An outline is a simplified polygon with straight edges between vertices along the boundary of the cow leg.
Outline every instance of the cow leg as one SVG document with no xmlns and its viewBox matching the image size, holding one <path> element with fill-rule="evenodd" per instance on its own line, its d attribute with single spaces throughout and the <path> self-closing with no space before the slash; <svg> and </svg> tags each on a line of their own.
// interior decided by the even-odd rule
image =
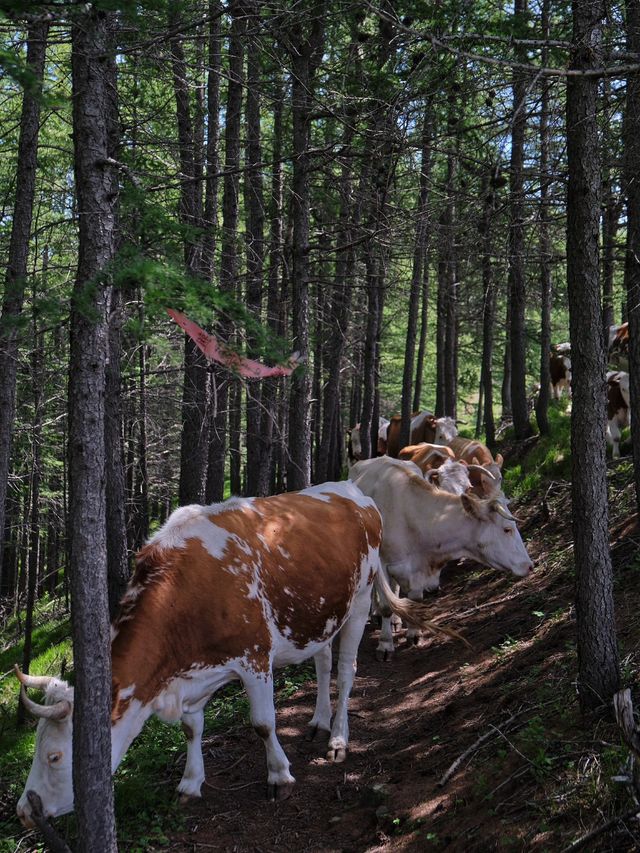
<svg viewBox="0 0 640 853">
<path fill-rule="evenodd" d="M 289 771 L 290 764 L 276 736 L 276 723 L 273 690 L 273 676 L 271 670 L 266 673 L 243 672 L 241 678 L 249 699 L 251 723 L 255 731 L 262 739 L 265 745 L 268 771 L 267 784 L 268 797 L 272 800 L 284 800 L 290 795 L 295 780 Z"/>
<path fill-rule="evenodd" d="M 621 433 L 616 419 L 609 421 L 607 429 L 607 439 L 612 447 L 612 458 L 616 459 L 620 457 L 619 440 L 620 442 Z"/>
<path fill-rule="evenodd" d="M 354 604 L 350 615 L 340 632 L 340 643 L 337 680 L 338 694 L 335 719 L 331 731 L 327 760 L 336 763 L 340 763 L 345 760 L 349 738 L 348 711 L 348 703 L 357 668 L 357 652 L 364 630 L 367 618 L 368 606 L 368 595 L 362 595 Z"/>
<path fill-rule="evenodd" d="M 420 628 L 409 627 L 406 635 L 407 639 L 407 644 L 412 645 L 419 646 L 423 633 Z M 417 602 L 422 602 L 423 598 L 423 592 L 424 588 L 422 586 L 409 589 L 407 596 L 408 599 Z"/>
<path fill-rule="evenodd" d="M 392 626 L 392 614 L 381 612 L 381 627 L 378 644 L 376 650 L 376 659 L 382 661 L 389 661 L 394 652 L 394 646 Z"/>
<path fill-rule="evenodd" d="M 184 713 L 181 718 L 183 730 L 187 739 L 187 753 L 185 767 L 182 778 L 177 788 L 181 801 L 185 801 L 192 797 L 201 797 L 201 787 L 205 779 L 204 766 L 202 752 L 202 738 L 204 723 L 204 710 L 192 713 Z"/>
<path fill-rule="evenodd" d="M 306 736 L 307 740 L 312 740 L 320 729 L 327 732 L 331 732 L 331 714 L 330 685 L 332 662 L 332 645 L 329 641 L 314 657 L 317 681 L 317 694 L 315 712 L 309 724 Z"/>
</svg>

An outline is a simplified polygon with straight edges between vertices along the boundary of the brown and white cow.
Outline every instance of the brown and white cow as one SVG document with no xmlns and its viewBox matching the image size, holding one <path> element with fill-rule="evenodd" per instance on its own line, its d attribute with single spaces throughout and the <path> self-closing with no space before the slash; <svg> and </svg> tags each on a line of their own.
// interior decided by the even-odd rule
<svg viewBox="0 0 640 853">
<path fill-rule="evenodd" d="M 623 428 L 630 426 L 630 403 L 629 374 L 622 371 L 612 371 L 607 373 L 607 428 L 606 435 L 607 441 L 612 447 L 612 458 L 620 458 L 620 446 L 621 432 Z"/>
<path fill-rule="evenodd" d="M 549 358 L 550 382 L 550 391 L 553 399 L 559 400 L 565 388 L 568 396 L 571 397 L 571 360 L 569 354 L 557 351 L 551 351 Z"/>
<path fill-rule="evenodd" d="M 419 468 L 423 475 L 426 482 L 435 487 L 457 495 L 473 490 L 471 477 L 479 478 L 482 474 L 484 478 L 493 479 L 493 475 L 477 464 L 468 464 L 463 461 L 456 460 L 453 450 L 448 446 L 443 446 L 425 443 L 404 447 L 400 452 L 400 460 L 411 462 Z"/>
<path fill-rule="evenodd" d="M 410 428 L 410 436 L 409 445 L 415 445 L 422 442 L 440 445 L 447 445 L 457 434 L 457 427 L 454 419 L 450 417 L 437 417 L 428 411 L 424 411 L 412 416 Z M 393 415 L 387 429 L 387 455 L 397 459 L 402 448 L 400 442 L 401 420 L 401 415 Z"/>
<path fill-rule="evenodd" d="M 447 445 L 453 452 L 455 458 L 469 466 L 469 476 L 473 492 L 478 498 L 498 498 L 506 500 L 502 487 L 502 474 L 503 456 L 498 453 L 495 459 L 486 445 L 476 440 L 457 436 Z"/>
<path fill-rule="evenodd" d="M 383 519 L 383 537 L 380 552 L 383 566 L 413 601 L 421 601 L 424 590 L 433 591 L 438 588 L 441 569 L 449 560 L 467 558 L 524 577 L 529 575 L 533 565 L 520 536 L 515 520 L 500 500 L 481 500 L 466 494 L 458 496 L 432 489 L 412 463 L 382 457 L 359 462 L 351 469 L 350 476 L 362 491 L 374 499 Z M 378 648 L 378 656 L 386 658 L 394 651 L 390 617 L 384 617 Z M 408 637 L 415 637 L 415 632 L 410 631 Z"/>
<path fill-rule="evenodd" d="M 610 326 L 609 330 L 608 351 L 608 362 L 613 366 L 620 370 L 627 371 L 629 365 L 628 361 L 629 343 L 629 330 L 628 321 L 617 326 L 616 325 Z"/>
<path fill-rule="evenodd" d="M 349 468 L 358 461 L 362 459 L 362 449 L 360 433 L 361 427 L 359 423 L 347 431 L 347 463 Z M 383 417 L 379 417 L 379 423 L 376 452 L 378 456 L 386 453 L 387 441 L 387 428 L 389 424 L 389 420 Z"/>
<path fill-rule="evenodd" d="M 116 769 L 131 742 L 152 714 L 167 722 L 183 722 L 188 738 L 186 767 L 178 789 L 185 796 L 199 796 L 204 777 L 201 743 L 204 706 L 213 693 L 224 684 L 239 678 L 248 694 L 252 725 L 266 746 L 269 790 L 272 798 L 286 797 L 294 781 L 289 762 L 277 738 L 273 694 L 273 668 L 315 657 L 319 691 L 310 729 L 330 731 L 328 760 L 340 763 L 345 757 L 348 741 L 347 703 L 355 675 L 357 650 L 369 612 L 372 586 L 388 607 L 408 619 L 446 634 L 450 632 L 429 622 L 427 608 L 396 598 L 380 565 L 381 518 L 373 502 L 351 482 L 322 484 L 300 492 L 259 499 L 234 499 L 212 506 L 186 506 L 175 511 L 137 556 L 137 567 L 112 627 L 112 770 Z M 72 723 L 73 689 L 61 680 L 20 675 L 23 703 L 40 718 L 32 767 L 16 811 L 26 826 L 33 824 L 26 792 L 31 789 L 40 796 L 46 817 L 60 815 L 73 810 L 72 767 Z M 330 682 L 332 638 L 340 631 L 337 712 L 331 726 Z M 37 704 L 27 697 L 25 687 L 45 687 L 45 705 Z"/>
</svg>

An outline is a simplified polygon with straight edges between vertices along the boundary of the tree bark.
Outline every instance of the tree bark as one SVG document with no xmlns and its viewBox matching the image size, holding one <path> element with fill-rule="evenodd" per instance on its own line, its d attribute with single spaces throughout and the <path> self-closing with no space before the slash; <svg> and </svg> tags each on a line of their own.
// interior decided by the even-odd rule
<svg viewBox="0 0 640 853">
<path fill-rule="evenodd" d="M 411 284 L 405 345 L 405 356 L 403 370 L 401 409 L 401 423 L 400 446 L 404 447 L 410 443 L 410 429 L 412 406 L 412 386 L 415 350 L 418 322 L 418 316 L 421 294 L 424 302 L 424 289 L 423 270 L 426 263 L 426 246 L 428 230 L 428 185 L 430 169 L 430 157 L 431 113 L 430 106 L 425 106 L 422 131 L 421 154 L 421 167 L 419 187 L 418 209 L 417 209 Z"/>
<path fill-rule="evenodd" d="M 324 38 L 325 2 L 313 2 L 307 11 L 312 21 L 306 26 L 300 22 L 298 33 L 289 33 L 293 43 L 290 53 L 293 70 L 292 83 L 293 165 L 292 189 L 293 193 L 293 249 L 292 316 L 293 347 L 306 359 L 309 351 L 309 254 L 310 202 L 309 172 L 311 163 L 309 149 L 313 78 L 320 59 Z M 303 489 L 309 485 L 311 473 L 310 396 L 310 379 L 308 369 L 295 371 L 291 379 L 289 423 L 289 458 L 287 466 L 287 490 Z"/>
<path fill-rule="evenodd" d="M 485 437 L 486 444 L 492 450 L 495 446 L 495 423 L 493 409 L 493 360 L 496 290 L 494 281 L 492 257 L 493 247 L 492 221 L 495 210 L 495 192 L 493 184 L 498 172 L 498 167 L 494 167 L 484 180 L 484 203 L 480 229 L 482 245 L 483 316 L 483 338 L 481 368 L 481 387 L 483 394 Z"/>
<path fill-rule="evenodd" d="M 229 6 L 232 18 L 229 46 L 229 77 L 227 95 L 225 133 L 225 161 L 223 185 L 223 218 L 221 238 L 220 290 L 231 299 L 235 295 L 237 280 L 237 240 L 241 138 L 242 101 L 244 73 L 244 40 L 246 28 L 243 5 L 235 0 Z M 222 500 L 224 494 L 227 429 L 230 392 L 230 379 L 227 371 L 214 365 L 211 375 L 214 393 L 209 451 L 209 468 L 206 492 L 208 502 Z M 223 341 L 229 341 L 231 328 L 228 318 L 224 317 L 217 323 L 217 332 Z"/>
<path fill-rule="evenodd" d="M 185 227 L 184 250 L 185 267 L 189 275 L 199 276 L 202 263 L 202 238 L 195 230 L 202 226 L 202 167 L 197 142 L 202 134 L 194 124 L 191 106 L 190 88 L 182 41 L 180 12 L 176 10 L 170 13 L 169 20 L 173 34 L 170 39 L 174 92 L 175 96 L 181 178 L 180 185 L 180 219 Z M 184 337 L 184 381 L 183 388 L 179 504 L 203 503 L 207 470 L 207 409 L 208 377 L 205 357 L 188 335 Z"/>
<path fill-rule="evenodd" d="M 521 70 L 515 69 L 513 81 L 513 107 L 510 172 L 510 204 L 509 259 L 509 283 L 511 307 L 510 319 L 511 391 L 511 401 L 515 438 L 520 441 L 531 435 L 526 390 L 526 343 L 525 308 L 526 304 L 524 211 L 524 153 L 526 122 L 526 81 Z M 514 0 L 514 15 L 516 19 L 525 17 L 528 0 Z"/>
<path fill-rule="evenodd" d="M 552 292 L 551 263 L 552 246 L 550 236 L 550 211 L 549 192 L 551 180 L 549 170 L 549 83 L 545 80 L 542 85 L 540 112 L 540 186 L 539 219 L 540 285 L 541 299 L 540 368 L 540 387 L 535 406 L 536 421 L 541 435 L 550 435 L 548 412 L 550 393 L 550 363 Z M 549 39 L 549 0 L 544 0 L 541 15 L 541 24 L 543 39 Z M 543 64 L 547 62 L 548 50 L 545 46 L 542 51 L 541 60 Z"/>
<path fill-rule="evenodd" d="M 108 348 L 106 315 L 107 271 L 115 250 L 115 216 L 118 188 L 115 172 L 104 164 L 109 154 L 109 103 L 108 80 L 113 78 L 106 67 L 115 60 L 109 52 L 109 15 L 95 8 L 76 17 L 72 29 L 73 131 L 76 188 L 79 216 L 79 263 L 72 299 L 69 398 L 69 460 L 70 488 L 71 576 L 75 677 L 73 774 L 79 850 L 94 853 L 117 850 L 111 771 L 111 701 L 110 630 L 108 612 L 105 478 L 105 370 Z"/>
<path fill-rule="evenodd" d="M 602 324 L 599 276 L 600 164 L 596 117 L 598 82 L 594 77 L 569 78 L 567 86 L 567 142 L 568 164 L 567 225 L 567 274 L 572 352 L 573 401 L 572 406 L 572 509 L 576 581 L 576 605 L 578 660 L 578 687 L 581 705 L 584 710 L 607 704 L 619 686 L 619 675 L 608 530 L 608 514 L 604 422 L 607 404 L 605 380 L 605 353 Z M 601 27 L 605 12 L 603 0 L 573 0 L 572 68 L 587 69 L 601 63 Z"/>
<path fill-rule="evenodd" d="M 626 198 L 627 222 L 627 246 L 625 262 L 625 277 L 628 311 L 629 333 L 629 365 L 632 445 L 633 449 L 636 504 L 640 509 L 640 76 L 636 72 L 628 77 L 627 87 L 626 112 L 624 126 L 624 183 Z M 640 0 L 626 0 L 627 47 L 631 50 L 640 51 Z"/>
<path fill-rule="evenodd" d="M 247 268 L 246 307 L 258 324 L 261 320 L 263 288 L 264 236 L 264 206 L 262 173 L 260 167 L 262 156 L 260 118 L 260 95 L 261 75 L 258 43 L 255 39 L 249 45 L 247 61 L 246 125 L 247 129 L 245 199 L 247 214 L 246 236 L 247 246 Z M 256 495 L 259 480 L 261 451 L 260 443 L 262 383 L 257 382 L 248 386 L 246 400 L 246 495 Z M 258 353 L 256 335 L 249 334 L 247 342 L 247 355 L 253 359 Z M 254 2 L 250 8 L 249 26 L 257 27 L 259 19 L 259 6 Z"/>
<path fill-rule="evenodd" d="M 24 92 L 19 136 L 17 169 L 15 181 L 15 197 L 0 323 L 0 536 L 5 532 L 5 510 L 15 412 L 19 321 L 23 306 L 26 281 L 30 234 L 35 193 L 41 95 L 49 21 L 44 20 L 33 23 L 28 30 L 27 64 L 33 75 L 33 82 Z M 3 562 L 4 548 L 0 546 L 0 588 L 2 588 Z"/>
</svg>

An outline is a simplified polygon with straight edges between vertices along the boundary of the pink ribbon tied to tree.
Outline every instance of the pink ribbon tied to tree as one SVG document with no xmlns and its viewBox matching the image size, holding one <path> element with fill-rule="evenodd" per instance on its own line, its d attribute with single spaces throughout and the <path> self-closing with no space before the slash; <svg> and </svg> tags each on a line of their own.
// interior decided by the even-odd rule
<svg viewBox="0 0 640 853">
<path fill-rule="evenodd" d="M 207 333 L 182 313 L 173 309 L 167 309 L 167 313 L 185 332 L 196 344 L 206 357 L 221 364 L 242 377 L 250 379 L 262 379 L 272 377 L 289 376 L 303 360 L 298 352 L 294 352 L 287 361 L 286 365 L 276 365 L 271 367 L 254 360 L 246 358 L 218 341 L 214 336 Z"/>
</svg>

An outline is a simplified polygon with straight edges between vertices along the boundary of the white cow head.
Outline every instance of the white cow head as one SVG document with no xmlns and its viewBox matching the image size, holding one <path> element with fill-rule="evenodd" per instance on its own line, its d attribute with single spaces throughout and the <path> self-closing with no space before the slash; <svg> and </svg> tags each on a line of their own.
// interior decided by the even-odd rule
<svg viewBox="0 0 640 853">
<path fill-rule="evenodd" d="M 429 484 L 449 493 L 460 495 L 468 491 L 471 486 L 469 475 L 469 468 L 460 462 L 451 459 L 447 457 L 441 465 L 426 472 L 424 478 Z"/>
<path fill-rule="evenodd" d="M 450 417 L 441 417 L 434 420 L 435 431 L 434 444 L 447 445 L 457 436 L 458 432 L 455 420 Z"/>
<path fill-rule="evenodd" d="M 40 796 L 44 817 L 55 817 L 72 811 L 74 806 L 72 775 L 72 727 L 73 689 L 65 682 L 49 676 L 31 676 L 23 674 L 16 666 L 16 673 L 21 683 L 21 699 L 26 709 L 39 719 L 36 735 L 34 757 L 24 791 L 17 805 L 17 816 L 28 829 L 34 825 L 31 815 L 31 807 L 27 798 L 27 792 L 32 790 Z M 45 702 L 42 706 L 28 698 L 25 687 L 38 688 L 45 691 Z"/>
<path fill-rule="evenodd" d="M 467 494 L 461 496 L 463 509 L 477 524 L 469 551 L 473 558 L 501 570 L 510 571 L 516 576 L 527 577 L 533 569 L 533 564 L 527 552 L 513 517 L 499 499 L 479 500 Z"/>
</svg>

